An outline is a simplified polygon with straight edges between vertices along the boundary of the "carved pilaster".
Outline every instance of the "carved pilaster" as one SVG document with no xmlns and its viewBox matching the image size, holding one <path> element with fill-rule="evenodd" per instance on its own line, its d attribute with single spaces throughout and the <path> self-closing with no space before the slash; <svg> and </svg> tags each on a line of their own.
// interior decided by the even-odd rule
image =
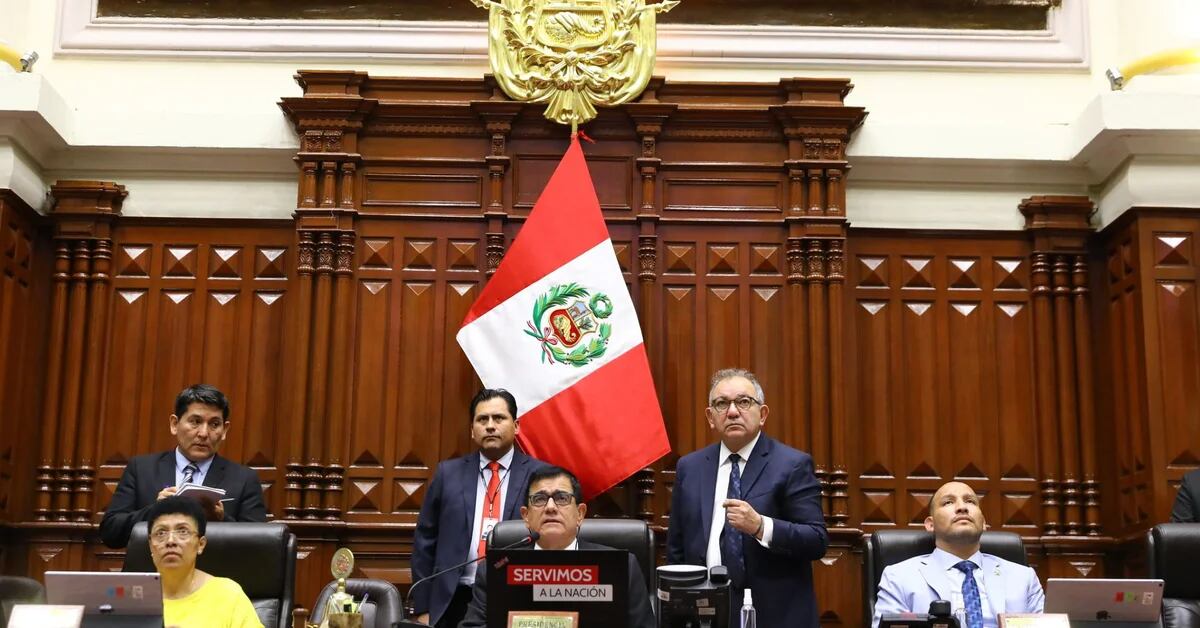
<svg viewBox="0 0 1200 628">
<path fill-rule="evenodd" d="M 505 244 L 505 238 L 503 233 L 486 233 L 486 265 L 485 273 L 489 278 L 496 272 L 503 258 L 506 249 Z"/>
<path fill-rule="evenodd" d="M 844 240 L 833 239 L 828 242 L 826 254 L 827 262 L 826 278 L 828 289 L 828 323 L 829 355 L 828 361 L 829 421 L 831 427 L 830 503 L 829 519 L 834 527 L 845 527 L 849 519 L 849 480 L 847 468 L 846 415 L 844 393 L 845 387 L 844 362 L 843 291 L 845 278 L 844 273 Z"/>
<path fill-rule="evenodd" d="M 1064 535 L 1099 534 L 1098 507 L 1093 506 L 1089 515 L 1089 489 L 1098 494 L 1099 487 L 1095 482 L 1095 452 L 1086 450 L 1094 446 L 1094 411 L 1092 405 L 1092 379 L 1086 279 L 1086 242 L 1091 232 L 1090 217 L 1094 209 L 1087 197 L 1067 196 L 1036 196 L 1024 200 L 1019 208 L 1026 220 L 1025 226 L 1033 241 L 1032 272 L 1036 384 L 1043 511 L 1043 527 L 1045 535 Z M 1097 519 L 1094 527 L 1089 524 L 1089 516 Z"/>
<path fill-rule="evenodd" d="M 56 252 L 50 350 L 47 366 L 41 459 L 36 480 L 35 516 L 40 520 L 91 522 L 95 476 L 96 422 L 92 414 L 99 406 L 101 378 L 106 342 L 109 293 L 111 289 L 112 225 L 119 215 L 126 193 L 123 186 L 99 181 L 59 181 L 50 188 L 54 203 L 50 213 L 55 228 Z M 75 435 L 69 439 L 62 438 L 63 434 Z"/>
</svg>

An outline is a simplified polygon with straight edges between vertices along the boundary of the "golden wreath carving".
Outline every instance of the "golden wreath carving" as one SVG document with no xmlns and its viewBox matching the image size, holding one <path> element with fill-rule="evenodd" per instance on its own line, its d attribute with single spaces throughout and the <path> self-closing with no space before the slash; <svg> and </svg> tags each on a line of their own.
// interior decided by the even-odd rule
<svg viewBox="0 0 1200 628">
<path fill-rule="evenodd" d="M 643 0 L 471 0 L 477 7 L 489 9 L 489 57 L 492 70 L 501 88 L 514 100 L 546 104 L 545 117 L 558 123 L 571 125 L 572 129 L 596 117 L 596 105 L 619 105 L 636 97 L 645 89 L 653 70 L 656 46 L 656 15 L 673 9 L 680 0 L 669 0 L 649 5 Z"/>
</svg>

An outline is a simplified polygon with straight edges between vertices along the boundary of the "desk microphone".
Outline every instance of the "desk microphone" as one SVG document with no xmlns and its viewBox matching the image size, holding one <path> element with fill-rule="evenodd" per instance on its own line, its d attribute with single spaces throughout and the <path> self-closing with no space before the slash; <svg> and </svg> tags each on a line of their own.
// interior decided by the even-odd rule
<svg viewBox="0 0 1200 628">
<path fill-rule="evenodd" d="M 409 589 L 408 594 L 409 600 L 413 599 L 412 593 L 418 586 L 439 576 L 485 559 L 486 555 L 471 559 L 436 572 L 430 575 L 417 580 Z M 492 548 L 504 550 L 517 548 L 526 545 L 535 543 L 539 539 L 540 535 L 537 531 L 529 531 L 529 534 L 523 538 L 515 542 L 499 548 Z M 422 625 L 414 622 L 410 624 L 400 624 L 407 625 L 418 626 Z"/>
</svg>

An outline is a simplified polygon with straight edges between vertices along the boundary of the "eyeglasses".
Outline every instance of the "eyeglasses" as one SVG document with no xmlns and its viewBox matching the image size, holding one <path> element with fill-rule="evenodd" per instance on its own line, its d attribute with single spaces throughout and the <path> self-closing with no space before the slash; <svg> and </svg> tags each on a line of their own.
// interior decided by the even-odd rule
<svg viewBox="0 0 1200 628">
<path fill-rule="evenodd" d="M 570 505 L 575 499 L 575 495 L 569 492 L 560 490 L 550 494 L 540 491 L 529 496 L 528 501 L 530 506 L 537 508 L 544 508 L 552 497 L 556 506 L 563 507 Z"/>
<path fill-rule="evenodd" d="M 189 541 L 192 537 L 198 534 L 192 530 L 187 528 L 180 528 L 172 530 L 163 528 L 154 530 L 151 534 L 151 538 L 155 543 L 160 544 L 167 542 L 169 538 L 173 537 L 180 542 L 185 543 Z"/>
<path fill-rule="evenodd" d="M 753 405 L 760 404 L 758 400 L 748 396 L 741 396 L 733 400 L 723 398 L 719 398 L 711 401 L 711 407 L 720 412 L 726 412 L 732 404 L 740 410 L 743 411 L 749 410 Z"/>
</svg>

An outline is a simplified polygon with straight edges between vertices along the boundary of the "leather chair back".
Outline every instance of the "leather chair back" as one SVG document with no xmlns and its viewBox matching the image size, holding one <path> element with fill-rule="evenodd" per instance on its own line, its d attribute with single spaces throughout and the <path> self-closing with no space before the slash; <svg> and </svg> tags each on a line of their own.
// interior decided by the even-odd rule
<svg viewBox="0 0 1200 628">
<path fill-rule="evenodd" d="M 1147 566 L 1150 577 L 1164 580 L 1162 619 L 1163 628 L 1200 628 L 1200 579 L 1195 576 L 1196 565 L 1200 563 L 1200 523 L 1166 523 L 1157 525 L 1147 532 Z"/>
<path fill-rule="evenodd" d="M 863 576 L 864 626 L 870 626 L 873 618 L 876 597 L 884 568 L 911 558 L 931 553 L 935 548 L 934 535 L 924 530 L 880 530 L 867 537 L 864 550 Z M 981 551 L 1015 563 L 1028 566 L 1028 562 L 1022 539 L 1018 534 L 1008 532 L 984 531 L 981 541 Z M 919 613 L 926 609 L 913 609 Z"/>
<path fill-rule="evenodd" d="M 346 592 L 352 595 L 359 603 L 367 595 L 367 604 L 361 608 L 364 628 L 391 628 L 393 624 L 404 619 L 401 593 L 393 584 L 385 580 L 360 578 L 347 578 L 346 583 Z M 320 624 L 324 618 L 326 605 L 329 598 L 337 589 L 337 581 L 332 581 L 324 587 L 312 608 L 311 623 Z"/>
<path fill-rule="evenodd" d="M 42 585 L 36 580 L 30 578 L 15 576 L 0 576 L 0 626 L 7 626 L 13 605 L 21 604 L 41 604 L 46 602 L 45 590 Z"/>
<path fill-rule="evenodd" d="M 197 557 L 197 568 L 212 575 L 229 578 L 237 582 L 254 605 L 257 613 L 265 628 L 291 628 L 291 612 L 294 600 L 296 561 L 296 538 L 285 525 L 277 523 L 209 522 L 206 529 L 207 544 L 204 553 Z M 123 570 L 129 572 L 156 572 L 150 555 L 148 539 L 148 523 L 139 521 L 133 528 L 126 554 Z"/>
<path fill-rule="evenodd" d="M 628 551 L 639 561 L 649 593 L 655 591 L 654 577 L 655 569 L 654 539 L 653 533 L 644 521 L 631 519 L 611 519 L 592 518 L 583 520 L 578 537 L 582 540 Z M 508 520 L 495 525 L 489 539 L 489 547 L 502 547 L 516 542 L 528 535 L 529 531 L 521 520 Z"/>
</svg>

